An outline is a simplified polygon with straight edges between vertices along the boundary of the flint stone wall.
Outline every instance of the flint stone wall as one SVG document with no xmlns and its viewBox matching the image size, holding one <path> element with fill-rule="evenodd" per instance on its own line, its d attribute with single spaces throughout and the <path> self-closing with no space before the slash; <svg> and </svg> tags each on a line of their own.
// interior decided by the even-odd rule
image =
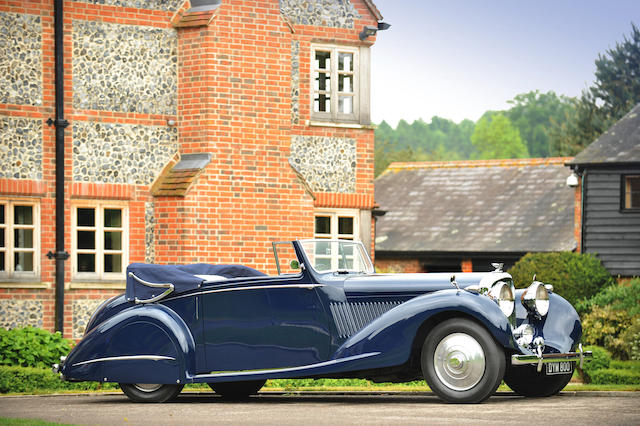
<svg viewBox="0 0 640 426">
<path fill-rule="evenodd" d="M 0 301 L 0 327 L 7 329 L 19 328 L 29 326 L 41 328 L 43 324 L 43 302 L 36 300 L 22 300 L 4 299 Z"/>
<path fill-rule="evenodd" d="M 73 126 L 73 180 L 79 182 L 117 183 L 149 185 L 165 165 L 178 150 L 177 129 L 173 127 L 148 126 L 110 123 L 74 121 Z"/>
<path fill-rule="evenodd" d="M 155 10 L 176 11 L 184 2 L 184 0 L 74 0 L 75 2 L 82 3 L 125 7 L 134 8 Z"/>
<path fill-rule="evenodd" d="M 72 338 L 77 339 L 82 338 L 88 322 L 91 316 L 103 301 L 100 299 L 83 299 L 79 300 L 74 300 L 72 306 Z"/>
<path fill-rule="evenodd" d="M 177 33 L 174 29 L 165 29 L 91 21 L 73 20 L 73 106 L 78 109 L 175 115 L 177 111 Z"/>
<path fill-rule="evenodd" d="M 354 27 L 354 20 L 361 17 L 353 5 L 350 0 L 280 0 L 280 11 L 293 25 L 306 25 L 353 29 Z"/>
<path fill-rule="evenodd" d="M 42 122 L 39 120 L 17 117 L 0 116 L 0 178 L 17 179 L 26 179 L 41 180 L 43 176 L 42 157 Z"/>
<path fill-rule="evenodd" d="M 0 12 L 0 103 L 38 106 L 42 104 L 42 26 L 40 16 L 35 15 Z"/>
<path fill-rule="evenodd" d="M 301 136 L 292 136 L 291 143 L 291 152 L 289 160 L 290 165 L 303 177 L 311 189 L 316 192 L 355 193 L 356 143 L 355 139 L 331 137 Z"/>
</svg>

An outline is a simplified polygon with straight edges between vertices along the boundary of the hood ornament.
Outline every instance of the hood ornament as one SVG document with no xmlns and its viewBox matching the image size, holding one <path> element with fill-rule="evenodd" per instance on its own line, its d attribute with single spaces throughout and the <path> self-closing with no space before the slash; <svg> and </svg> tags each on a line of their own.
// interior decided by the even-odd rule
<svg viewBox="0 0 640 426">
<path fill-rule="evenodd" d="M 503 272 L 504 263 L 491 263 L 491 265 L 495 268 L 494 272 Z"/>
</svg>

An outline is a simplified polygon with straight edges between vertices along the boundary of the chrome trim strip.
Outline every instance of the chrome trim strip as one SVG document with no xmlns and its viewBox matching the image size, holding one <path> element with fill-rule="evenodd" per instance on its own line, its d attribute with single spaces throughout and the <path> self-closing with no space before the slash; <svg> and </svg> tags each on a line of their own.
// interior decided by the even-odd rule
<svg viewBox="0 0 640 426">
<path fill-rule="evenodd" d="M 137 360 L 151 360 L 155 361 L 164 360 L 175 360 L 175 358 L 166 356 L 148 355 L 134 355 L 132 356 L 121 356 L 100 358 L 79 362 L 72 365 L 74 366 L 83 365 L 97 362 L 110 361 Z"/>
<path fill-rule="evenodd" d="M 259 374 L 264 374 L 288 372 L 292 372 L 321 367 L 343 363 L 379 355 L 382 352 L 374 352 L 368 353 L 323 362 L 319 363 L 295 367 L 245 371 L 230 372 L 206 374 L 198 375 L 194 376 L 194 379 L 200 379 L 224 377 L 247 376 Z"/>
<path fill-rule="evenodd" d="M 167 295 L 174 291 L 174 285 L 171 283 L 154 283 L 143 280 L 135 275 L 133 272 L 129 272 L 129 276 L 143 285 L 153 288 L 168 288 L 164 292 L 157 296 L 147 299 L 142 300 L 135 297 L 135 304 L 153 303 L 163 298 Z"/>
<path fill-rule="evenodd" d="M 324 287 L 324 284 L 297 284 L 295 285 L 263 285 L 257 286 L 237 287 L 217 289 L 207 290 L 203 290 L 196 293 L 187 294 L 176 296 L 171 298 L 171 300 L 187 297 L 197 296 L 207 294 L 227 292 L 235 291 L 250 290 L 268 289 L 291 288 L 299 288 L 311 290 L 318 287 Z"/>
<path fill-rule="evenodd" d="M 543 354 L 541 358 L 536 355 L 512 355 L 511 361 L 512 365 L 520 365 L 537 364 L 541 363 L 544 364 L 562 361 L 572 361 L 581 362 L 592 359 L 593 355 L 591 351 L 584 351 L 582 352 Z"/>
</svg>

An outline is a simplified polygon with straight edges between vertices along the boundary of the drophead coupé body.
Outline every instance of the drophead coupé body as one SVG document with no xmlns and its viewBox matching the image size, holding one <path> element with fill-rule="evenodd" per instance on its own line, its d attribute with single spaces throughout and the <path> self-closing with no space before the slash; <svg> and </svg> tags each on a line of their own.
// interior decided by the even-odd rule
<svg viewBox="0 0 640 426">
<path fill-rule="evenodd" d="M 280 378 L 360 377 L 376 381 L 405 382 L 424 378 L 438 396 L 448 402 L 477 403 L 491 396 L 503 379 L 516 393 L 527 396 L 545 396 L 557 393 L 568 383 L 576 363 L 592 356 L 579 346 L 582 330 L 578 315 L 570 304 L 542 283 L 535 281 L 526 289 L 516 291 L 511 277 L 496 264 L 493 273 L 376 274 L 362 243 L 342 240 L 307 240 L 273 244 L 278 276 L 269 276 L 248 267 L 235 265 L 166 265 L 132 264 L 128 267 L 126 293 L 103 302 L 90 319 L 83 339 L 54 368 L 64 380 L 117 382 L 132 401 L 159 402 L 175 398 L 186 383 L 208 383 L 221 396 L 239 398 L 257 393 L 267 379 Z"/>
</svg>

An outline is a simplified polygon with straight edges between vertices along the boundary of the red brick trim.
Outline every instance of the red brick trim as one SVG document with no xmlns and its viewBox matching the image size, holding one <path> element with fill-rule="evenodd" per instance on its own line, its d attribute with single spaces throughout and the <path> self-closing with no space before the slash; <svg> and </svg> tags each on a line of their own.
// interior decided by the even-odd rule
<svg viewBox="0 0 640 426">
<path fill-rule="evenodd" d="M 43 196 L 46 191 L 46 185 L 44 181 L 34 180 L 4 179 L 0 179 L 0 194 L 5 195 L 37 196 Z"/>
<path fill-rule="evenodd" d="M 315 193 L 314 207 L 345 208 L 372 209 L 374 206 L 374 202 L 373 195 L 367 194 L 355 194 L 333 193 Z"/>
<path fill-rule="evenodd" d="M 520 167 L 529 166 L 552 165 L 562 165 L 574 159 L 572 157 L 552 157 L 548 158 L 539 158 L 507 159 L 477 160 L 451 161 L 423 162 L 397 162 L 391 163 L 388 167 L 387 171 L 394 171 L 418 169 L 462 168 L 479 167 Z"/>
<path fill-rule="evenodd" d="M 129 200 L 133 198 L 134 189 L 132 185 L 124 184 L 89 183 L 79 182 L 73 182 L 71 190 L 71 198 L 94 199 L 112 199 Z"/>
<path fill-rule="evenodd" d="M 180 13 L 173 18 L 172 24 L 175 28 L 188 27 L 208 26 L 211 22 L 215 16 L 215 11 L 188 12 Z"/>
</svg>

